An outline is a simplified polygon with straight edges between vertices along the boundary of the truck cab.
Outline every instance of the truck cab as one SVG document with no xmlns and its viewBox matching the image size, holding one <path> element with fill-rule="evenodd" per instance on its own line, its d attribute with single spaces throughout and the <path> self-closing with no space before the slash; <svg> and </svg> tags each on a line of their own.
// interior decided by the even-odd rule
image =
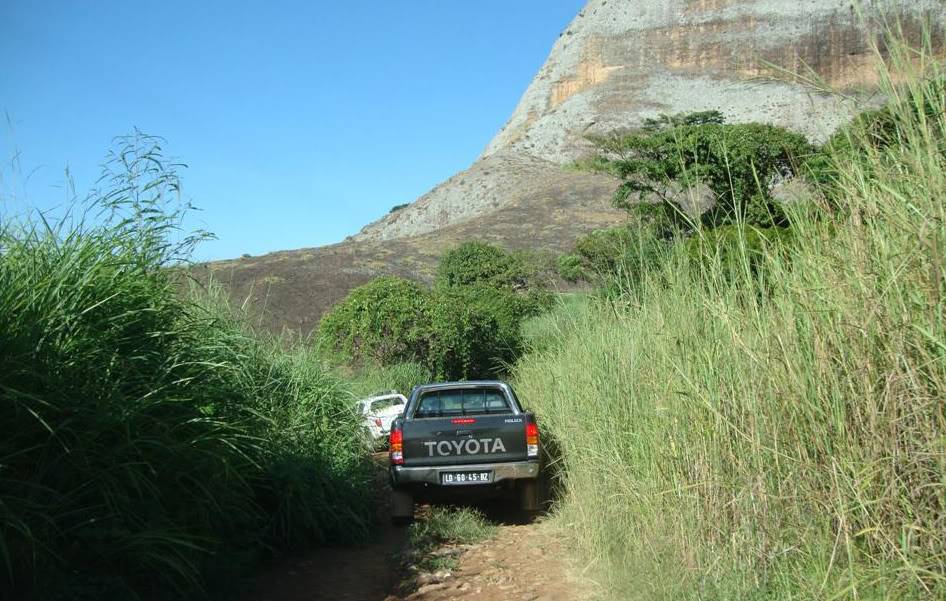
<svg viewBox="0 0 946 601">
<path fill-rule="evenodd" d="M 415 499 L 464 501 L 505 494 L 518 496 L 522 510 L 533 511 L 538 509 L 536 482 L 540 471 L 539 433 L 534 414 L 523 410 L 512 388 L 502 381 L 471 381 L 428 384 L 416 387 L 411 394 L 404 412 L 391 426 L 389 450 L 392 493 L 392 516 L 397 522 L 412 518 Z"/>
</svg>

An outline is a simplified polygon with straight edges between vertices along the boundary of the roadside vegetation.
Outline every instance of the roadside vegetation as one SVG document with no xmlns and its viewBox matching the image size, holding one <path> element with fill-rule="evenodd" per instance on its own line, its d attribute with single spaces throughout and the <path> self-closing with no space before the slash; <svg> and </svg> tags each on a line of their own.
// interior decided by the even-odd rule
<svg viewBox="0 0 946 601">
<path fill-rule="evenodd" d="M 446 253 L 440 262 L 433 288 L 404 278 L 380 277 L 358 288 L 321 319 L 316 343 L 321 353 L 335 364 L 352 366 L 366 373 L 384 373 L 401 364 L 423 365 L 432 379 L 470 379 L 494 377 L 505 372 L 524 350 L 520 324 L 523 320 L 544 310 L 550 303 L 546 273 L 528 254 L 509 252 L 496 246 L 476 241 L 465 243 Z"/>
<path fill-rule="evenodd" d="M 352 404 L 355 398 L 434 380 L 512 376 L 519 394 L 537 414 L 560 481 L 554 515 L 564 537 L 608 597 L 615 600 L 946 599 L 946 138 L 946 70 L 931 51 L 888 44 L 891 58 L 878 67 L 890 105 L 861 116 L 820 148 L 776 126 L 726 124 L 717 112 L 660 117 L 634 132 L 595 139 L 598 153 L 577 167 L 607 171 L 622 179 L 613 202 L 629 211 L 628 226 L 588 234 L 557 262 L 561 278 L 594 284 L 597 293 L 552 296 L 545 259 L 479 242 L 465 243 L 443 256 L 433 286 L 386 276 L 356 289 L 323 318 L 312 344 L 305 348 L 252 334 L 212 288 L 189 286 L 182 267 L 204 234 L 181 234 L 178 176 L 155 139 L 137 134 L 120 142 L 86 214 L 54 225 L 38 218 L 0 226 L 0 599 L 167 599 L 234 598 L 247 571 L 276 553 L 367 539 L 374 514 L 376 479 Z M 419 570 L 450 569 L 457 559 L 441 546 L 480 542 L 496 529 L 473 509 L 434 508 L 409 533 Z"/>
<path fill-rule="evenodd" d="M 559 267 L 599 285 L 606 292 L 586 302 L 570 302 L 526 324 L 533 348 L 517 365 L 514 384 L 558 449 L 563 491 L 555 510 L 563 533 L 610 599 L 941 599 L 946 597 L 946 305 L 946 207 L 946 72 L 929 49 L 909 49 L 892 42 L 878 72 L 891 103 L 881 111 L 864 114 L 819 150 L 769 129 L 738 126 L 772 140 L 745 154 L 714 116 L 691 124 L 684 115 L 665 119 L 649 131 L 615 141 L 590 163 L 626 178 L 617 200 L 631 193 L 707 186 L 724 208 L 697 217 L 667 199 L 631 213 L 633 229 L 593 234 Z M 804 195 L 791 204 L 771 204 L 780 182 L 804 175 Z M 783 142 L 793 157 L 771 172 L 763 168 Z M 714 150 L 691 165 L 693 144 L 706 133 Z M 719 165 L 750 171 L 733 178 L 728 189 Z"/>
<path fill-rule="evenodd" d="M 121 141 L 107 164 L 102 189 L 75 219 L 52 225 L 40 219 L 0 224 L 0 599 L 197 599 L 212 595 L 232 599 L 249 569 L 275 553 L 313 544 L 365 540 L 373 513 L 370 471 L 345 386 L 327 373 L 313 353 L 251 336 L 237 317 L 205 290 L 182 291 L 181 265 L 202 235 L 181 235 L 176 168 L 162 154 L 159 140 L 138 134 Z"/>
<path fill-rule="evenodd" d="M 452 570 L 457 567 L 459 551 L 444 547 L 449 545 L 475 544 L 494 537 L 497 529 L 480 511 L 467 507 L 454 508 L 437 506 L 431 508 L 425 519 L 413 523 L 409 529 L 410 559 L 420 572 L 436 572 L 442 570 Z"/>
<path fill-rule="evenodd" d="M 407 395 L 414 386 L 432 381 L 432 376 L 430 371 L 426 366 L 419 363 L 395 363 L 387 366 L 373 365 L 354 369 L 349 366 L 337 366 L 337 370 L 344 379 L 349 382 L 349 388 L 358 399 L 394 391 Z"/>
</svg>

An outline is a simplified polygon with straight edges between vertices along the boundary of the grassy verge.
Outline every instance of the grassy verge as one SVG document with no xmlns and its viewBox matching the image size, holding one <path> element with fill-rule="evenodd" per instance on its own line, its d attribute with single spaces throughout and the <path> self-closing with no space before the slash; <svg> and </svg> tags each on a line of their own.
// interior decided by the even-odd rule
<svg viewBox="0 0 946 601">
<path fill-rule="evenodd" d="M 426 367 L 418 363 L 397 363 L 389 366 L 367 365 L 357 370 L 348 371 L 345 375 L 346 379 L 350 381 L 350 387 L 353 393 L 359 398 L 385 393 L 393 390 L 408 396 L 414 386 L 430 382 L 432 378 L 430 370 Z"/>
<path fill-rule="evenodd" d="M 372 509 L 368 467 L 347 392 L 312 355 L 247 335 L 239 321 L 205 295 L 185 298 L 175 266 L 194 240 L 176 241 L 176 213 L 167 211 L 166 200 L 177 184 L 152 140 L 138 137 L 121 150 L 111 189 L 95 204 L 114 217 L 98 225 L 22 223 L 0 225 L 0 597 L 6 599 L 191 599 L 229 592 L 256 562 L 278 550 L 366 538 Z"/>
<path fill-rule="evenodd" d="M 479 512 L 470 508 L 461 508 L 433 507 L 426 519 L 411 524 L 409 536 L 412 560 L 420 572 L 432 572 L 455 569 L 458 563 L 457 554 L 436 554 L 437 550 L 445 545 L 472 544 L 487 540 L 495 536 L 496 526 L 492 524 Z"/>
<path fill-rule="evenodd" d="M 697 261 L 680 245 L 668 251 L 656 270 L 620 285 L 627 293 L 620 299 L 545 318 L 543 336 L 553 336 L 519 364 L 515 380 L 518 392 L 541 417 L 544 431 L 555 438 L 564 462 L 564 491 L 557 518 L 574 546 L 612 599 L 929 599 L 946 597 L 946 320 L 946 204 L 943 68 L 921 52 L 898 62 L 898 86 L 884 73 L 893 103 L 890 146 L 859 138 L 851 141 L 857 152 L 834 156 L 839 213 L 797 206 L 792 215 L 795 237 L 790 251 L 723 254 L 708 243 Z"/>
</svg>

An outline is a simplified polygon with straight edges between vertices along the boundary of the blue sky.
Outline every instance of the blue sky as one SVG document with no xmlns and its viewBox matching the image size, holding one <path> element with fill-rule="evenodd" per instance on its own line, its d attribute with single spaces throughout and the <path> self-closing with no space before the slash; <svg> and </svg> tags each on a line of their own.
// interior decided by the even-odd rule
<svg viewBox="0 0 946 601">
<path fill-rule="evenodd" d="M 455 172 L 469 166 L 508 117 L 561 31 L 584 4 L 584 0 L 422 0 L 342 2 L 162 2 L 2 0 L 0 4 L 0 111 L 5 112 L 0 139 L 0 211 L 8 216 L 36 209 L 60 215 L 72 196 L 64 184 L 67 167 L 81 198 L 93 184 L 112 139 L 135 129 L 167 138 L 167 151 L 190 166 L 183 172 L 184 194 L 203 210 L 188 223 L 214 232 L 220 239 L 203 244 L 195 258 L 206 260 L 337 242 L 400 203 L 409 202 Z"/>
</svg>

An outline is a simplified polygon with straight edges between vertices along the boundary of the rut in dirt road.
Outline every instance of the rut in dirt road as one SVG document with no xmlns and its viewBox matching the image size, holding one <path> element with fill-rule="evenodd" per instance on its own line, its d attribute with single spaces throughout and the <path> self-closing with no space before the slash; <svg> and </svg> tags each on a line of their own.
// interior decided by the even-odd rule
<svg viewBox="0 0 946 601">
<path fill-rule="evenodd" d="M 554 527 L 544 521 L 525 525 L 500 525 L 496 537 L 480 544 L 446 546 L 443 551 L 459 551 L 458 566 L 447 574 L 412 574 L 398 561 L 407 543 L 407 529 L 391 527 L 386 529 L 378 542 L 363 547 L 324 549 L 273 568 L 260 577 L 246 601 L 474 601 L 582 601 L 588 598 L 588 592 L 571 573 Z"/>
</svg>

